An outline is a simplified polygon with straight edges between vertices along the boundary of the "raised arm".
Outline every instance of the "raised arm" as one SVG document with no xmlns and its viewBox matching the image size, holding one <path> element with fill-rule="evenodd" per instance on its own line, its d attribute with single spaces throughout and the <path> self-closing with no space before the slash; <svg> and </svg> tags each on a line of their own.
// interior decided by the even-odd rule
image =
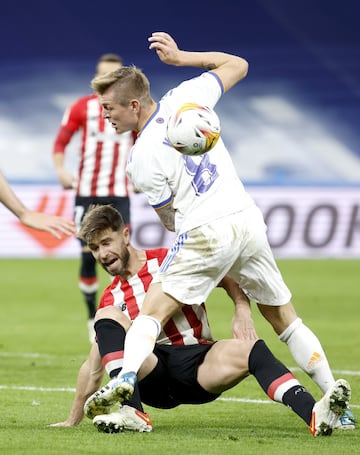
<svg viewBox="0 0 360 455">
<path fill-rule="evenodd" d="M 222 81 L 225 92 L 233 86 L 247 75 L 248 67 L 248 62 L 241 57 L 226 53 L 213 51 L 207 52 L 187 51 L 179 49 L 176 42 L 168 33 L 162 32 L 155 32 L 147 39 L 151 43 L 148 49 L 155 49 L 158 56 L 161 61 L 167 64 L 177 66 L 187 66 L 203 68 L 211 71 L 217 74 Z"/>
</svg>

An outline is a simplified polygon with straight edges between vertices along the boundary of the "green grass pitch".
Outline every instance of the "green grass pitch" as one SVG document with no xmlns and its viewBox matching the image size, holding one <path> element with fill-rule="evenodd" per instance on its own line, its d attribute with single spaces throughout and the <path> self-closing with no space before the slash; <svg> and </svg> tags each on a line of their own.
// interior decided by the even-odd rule
<svg viewBox="0 0 360 455">
<path fill-rule="evenodd" d="M 50 428 L 48 424 L 65 420 L 71 404 L 78 369 L 88 352 L 85 308 L 77 287 L 78 260 L 68 259 L 9 260 L 4 258 L 0 262 L 1 301 L 0 362 L 0 453 L 6 455 L 134 454 L 163 455 L 171 453 L 232 455 L 237 454 L 275 455 L 288 454 L 358 454 L 360 445 L 360 431 L 336 432 L 329 438 L 313 438 L 303 422 L 287 408 L 269 400 L 251 376 L 213 403 L 201 406 L 183 406 L 167 411 L 146 407 L 154 424 L 154 430 L 151 434 L 128 433 L 110 435 L 98 433 L 89 419 L 85 419 L 77 428 Z M 360 351 L 359 260 L 279 260 L 278 264 L 293 295 L 293 301 L 298 313 L 320 338 L 327 354 L 336 378 L 343 377 L 352 385 L 352 408 L 356 416 L 360 416 Z M 252 306 L 257 332 L 281 360 L 293 370 L 303 384 L 319 399 L 320 391 L 308 377 L 296 368 L 286 346 L 279 341 L 269 325 Z M 232 305 L 222 290 L 216 289 L 208 301 L 209 316 L 215 338 L 231 337 Z M 101 284 L 104 288 L 110 280 L 101 270 Z"/>
</svg>

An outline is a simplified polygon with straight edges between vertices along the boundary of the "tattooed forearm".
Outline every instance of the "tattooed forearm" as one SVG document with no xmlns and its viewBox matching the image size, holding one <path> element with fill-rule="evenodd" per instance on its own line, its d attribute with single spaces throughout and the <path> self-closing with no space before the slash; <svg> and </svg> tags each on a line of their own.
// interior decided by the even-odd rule
<svg viewBox="0 0 360 455">
<path fill-rule="evenodd" d="M 208 64 L 206 65 L 206 69 L 210 71 L 211 70 L 217 69 L 216 68 L 217 66 L 213 63 Z"/>
<path fill-rule="evenodd" d="M 156 210 L 157 213 L 163 225 L 170 231 L 175 231 L 175 211 L 172 205 L 170 204 L 168 205 Z"/>
</svg>

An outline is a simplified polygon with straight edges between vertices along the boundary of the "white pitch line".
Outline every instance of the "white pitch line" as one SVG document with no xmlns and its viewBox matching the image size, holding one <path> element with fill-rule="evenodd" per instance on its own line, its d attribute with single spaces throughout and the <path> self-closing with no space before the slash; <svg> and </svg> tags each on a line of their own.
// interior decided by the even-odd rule
<svg viewBox="0 0 360 455">
<path fill-rule="evenodd" d="M 20 390 L 27 391 L 50 392 L 75 392 L 75 388 L 68 387 L 66 388 L 52 388 L 28 386 L 17 386 L 1 385 L 0 383 L 0 390 Z M 0 357 L 11 357 L 34 358 L 56 358 L 60 356 L 54 354 L 34 353 L 22 353 L 4 352 L 0 352 Z M 270 404 L 275 403 L 270 400 L 251 399 L 231 397 L 219 397 L 218 400 L 244 403 L 263 404 Z M 344 376 L 360 376 L 360 371 L 354 370 L 332 370 L 335 375 Z M 301 368 L 295 367 L 288 367 L 293 372 L 302 372 Z M 360 405 L 351 404 L 351 408 L 360 408 Z M 83 358 L 83 355 L 75 355 L 71 358 Z"/>
<path fill-rule="evenodd" d="M 50 388 L 30 386 L 16 386 L 0 385 L 0 390 L 18 390 L 25 391 L 48 392 L 75 392 L 75 388 Z M 273 404 L 274 402 L 269 399 L 265 400 L 257 399 L 239 398 L 233 397 L 220 397 L 216 400 L 223 401 L 244 403 L 259 404 Z M 351 404 L 351 408 L 355 408 L 360 409 L 360 405 Z"/>
<path fill-rule="evenodd" d="M 360 376 L 360 371 L 354 370 L 343 370 L 331 369 L 332 373 L 336 375 L 340 375 L 342 378 L 342 375 L 355 376 Z M 297 367 L 287 367 L 293 372 L 303 372 L 303 370 L 301 368 Z"/>
<path fill-rule="evenodd" d="M 248 399 L 244 398 L 228 397 L 220 397 L 216 400 L 224 401 L 235 402 L 247 403 L 260 404 L 272 404 L 276 402 L 270 400 Z M 350 409 L 355 408 L 360 409 L 360 405 L 350 403 Z"/>
<path fill-rule="evenodd" d="M 50 358 L 67 357 L 66 353 L 64 356 L 52 354 L 36 353 L 27 353 L 1 352 L 0 350 L 0 357 L 7 357 L 38 358 Z M 343 370 L 333 369 L 332 372 L 336 375 L 343 376 L 341 375 L 352 376 L 360 376 L 360 371 L 354 370 Z M 69 355 L 72 359 L 76 358 L 83 359 L 87 354 L 82 355 L 78 354 L 76 355 Z M 293 372 L 304 372 L 298 367 L 287 367 Z"/>
<path fill-rule="evenodd" d="M 83 357 L 87 355 L 87 353 L 82 354 L 84 355 L 79 354 L 73 355 L 66 354 L 62 355 L 50 354 L 40 353 L 36 353 L 10 352 L 0 352 L 0 357 L 23 358 L 47 358 L 45 359 L 54 358 L 64 357 L 79 358 L 85 358 Z"/>
<path fill-rule="evenodd" d="M 0 389 L 7 390 L 15 390 L 30 391 L 51 392 L 75 392 L 75 388 L 66 387 L 68 388 L 57 388 L 45 387 L 25 386 L 18 386 L 0 385 Z"/>
</svg>

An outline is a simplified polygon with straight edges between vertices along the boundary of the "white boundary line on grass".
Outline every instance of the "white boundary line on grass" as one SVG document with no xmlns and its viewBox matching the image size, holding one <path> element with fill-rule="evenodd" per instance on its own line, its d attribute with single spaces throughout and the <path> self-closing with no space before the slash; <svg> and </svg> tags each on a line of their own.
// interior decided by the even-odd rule
<svg viewBox="0 0 360 455">
<path fill-rule="evenodd" d="M 61 356 L 53 354 L 35 353 L 31 353 L 1 352 L 0 350 L 0 357 L 7 357 L 38 358 L 46 358 L 59 357 Z M 360 376 L 360 371 L 356 370 L 340 370 L 332 369 L 333 373 L 340 376 L 344 375 L 351 376 Z M 300 372 L 304 371 L 297 367 L 287 367 L 293 372 Z M 87 354 L 81 355 L 77 355 L 71 356 L 70 354 L 69 357 L 82 359 L 86 358 Z"/>
<path fill-rule="evenodd" d="M 25 391 L 48 392 L 75 392 L 75 388 L 70 387 L 62 388 L 41 387 L 29 386 L 17 386 L 1 385 L 0 383 L 0 390 L 20 390 Z M 11 357 L 34 358 L 45 358 L 58 357 L 57 355 L 38 353 L 24 353 L 4 352 L 0 352 L 0 357 Z M 223 401 L 227 401 L 243 403 L 264 404 L 273 404 L 274 402 L 268 399 L 268 400 L 251 399 L 231 397 L 220 397 L 216 400 Z M 360 371 L 354 370 L 333 370 L 333 373 L 340 376 L 346 375 L 347 376 L 360 376 Z M 297 367 L 289 367 L 290 370 L 294 372 L 303 370 Z M 351 404 L 351 408 L 355 408 L 360 409 L 360 405 Z M 85 357 L 81 355 L 70 356 L 75 357 L 83 358 Z"/>
<path fill-rule="evenodd" d="M 30 353 L 20 352 L 7 352 L 3 351 L 2 353 L 0 350 L 0 357 L 11 357 L 32 358 L 48 358 L 61 357 L 61 355 L 50 354 L 42 353 L 38 353 L 34 352 Z M 80 355 L 78 354 L 73 356 L 66 354 L 63 356 L 67 356 L 77 358 L 82 358 L 88 354 Z"/>
<path fill-rule="evenodd" d="M 75 392 L 75 388 L 50 388 L 30 386 L 15 386 L 1 385 L 0 383 L 0 390 L 18 390 L 25 391 L 48 392 Z M 267 400 L 253 399 L 230 397 L 220 397 L 216 400 L 223 401 L 244 403 L 259 404 L 274 404 L 274 402 L 269 399 Z M 360 409 L 360 405 L 355 404 L 351 404 L 351 408 Z"/>
<path fill-rule="evenodd" d="M 250 403 L 253 404 L 276 404 L 274 403 L 280 404 L 277 402 L 271 401 L 270 399 L 266 400 L 254 399 L 239 398 L 233 397 L 219 397 L 217 400 L 228 402 Z M 350 408 L 353 409 L 360 409 L 360 405 L 356 404 L 354 404 L 350 402 Z"/>
<path fill-rule="evenodd" d="M 83 354 L 77 354 L 73 355 L 69 354 L 60 355 L 56 354 L 51 354 L 32 352 L 27 353 L 25 352 L 12 352 L 0 351 L 0 357 L 11 357 L 34 358 L 43 358 L 64 357 L 68 356 L 72 358 L 77 358 L 82 359 L 87 356 L 87 353 Z M 360 375 L 360 371 L 354 370 L 331 370 L 337 374 L 344 374 L 353 375 L 357 376 Z M 293 371 L 303 371 L 298 367 L 287 367 Z"/>
</svg>

